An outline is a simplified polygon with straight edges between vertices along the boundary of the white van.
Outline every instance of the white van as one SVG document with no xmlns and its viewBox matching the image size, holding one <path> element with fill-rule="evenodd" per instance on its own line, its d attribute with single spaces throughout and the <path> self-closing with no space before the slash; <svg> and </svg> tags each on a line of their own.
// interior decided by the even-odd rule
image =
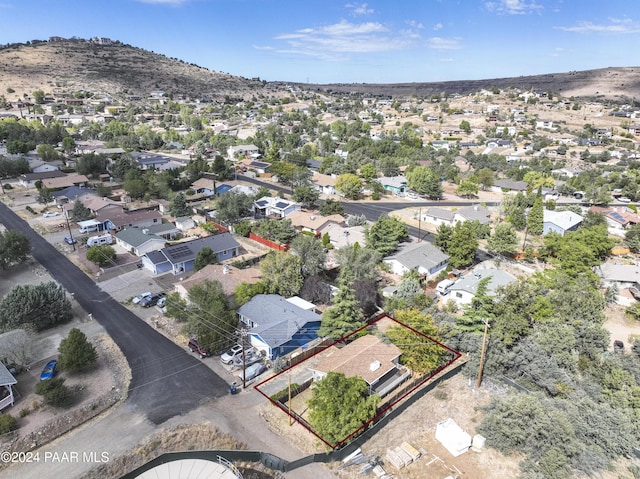
<svg viewBox="0 0 640 479">
<path fill-rule="evenodd" d="M 95 236 L 90 237 L 87 241 L 87 247 L 95 246 L 100 245 L 109 245 L 113 243 L 113 237 L 111 234 L 107 233 L 106 234 Z"/>
<path fill-rule="evenodd" d="M 80 234 L 84 234 L 98 231 L 98 225 L 93 225 L 89 226 L 85 226 L 79 229 Z"/>
<path fill-rule="evenodd" d="M 436 292 L 441 296 L 442 296 L 446 295 L 451 286 L 455 283 L 455 282 L 449 279 L 444 279 L 436 285 Z"/>
</svg>

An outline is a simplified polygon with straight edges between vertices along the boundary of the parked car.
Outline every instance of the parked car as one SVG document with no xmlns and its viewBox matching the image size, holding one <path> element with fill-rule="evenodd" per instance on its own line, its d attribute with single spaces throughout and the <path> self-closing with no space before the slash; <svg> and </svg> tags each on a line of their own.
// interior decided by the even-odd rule
<svg viewBox="0 0 640 479">
<path fill-rule="evenodd" d="M 252 349 L 248 350 L 245 350 L 244 359 L 244 366 L 246 367 L 261 361 L 262 357 L 259 352 Z M 242 353 L 234 358 L 233 363 L 234 367 L 243 367 L 243 357 Z"/>
<path fill-rule="evenodd" d="M 227 364 L 231 364 L 236 357 L 241 356 L 243 347 L 239 344 L 232 347 L 221 355 L 221 359 L 222 363 Z"/>
<path fill-rule="evenodd" d="M 626 203 L 630 203 L 631 201 L 631 199 L 627 197 L 619 197 L 618 200 L 620 202 Z"/>
<path fill-rule="evenodd" d="M 156 305 L 159 300 L 166 295 L 163 293 L 154 293 L 149 296 L 147 296 L 140 301 L 139 304 L 143 307 L 147 308 Z"/>
<path fill-rule="evenodd" d="M 242 369 L 238 375 L 239 379 L 249 381 L 255 378 L 261 374 L 266 370 L 266 366 L 261 363 L 257 363 L 247 367 L 243 372 Z"/>
<path fill-rule="evenodd" d="M 156 305 L 157 306 L 160 308 L 162 308 L 165 306 L 166 302 L 166 296 L 162 296 L 158 301 Z"/>
<path fill-rule="evenodd" d="M 145 298 L 152 295 L 154 293 L 150 292 L 144 292 L 133 298 L 132 301 L 133 304 L 138 304 Z"/>
<path fill-rule="evenodd" d="M 191 338 L 188 343 L 188 347 L 192 353 L 197 353 L 200 357 L 202 359 L 211 355 L 209 351 L 202 348 L 200 346 L 195 338 Z"/>
<path fill-rule="evenodd" d="M 69 236 L 65 236 L 67 237 L 64 237 L 64 240 L 67 244 L 72 245 L 77 243 L 77 241 L 73 238 Z"/>
<path fill-rule="evenodd" d="M 52 212 L 45 212 L 43 215 L 44 218 L 55 217 L 55 216 L 59 216 L 61 214 L 58 212 L 54 211 Z"/>
<path fill-rule="evenodd" d="M 40 381 L 52 379 L 55 375 L 57 371 L 57 366 L 58 360 L 54 359 L 48 362 L 43 369 L 40 375 Z"/>
</svg>

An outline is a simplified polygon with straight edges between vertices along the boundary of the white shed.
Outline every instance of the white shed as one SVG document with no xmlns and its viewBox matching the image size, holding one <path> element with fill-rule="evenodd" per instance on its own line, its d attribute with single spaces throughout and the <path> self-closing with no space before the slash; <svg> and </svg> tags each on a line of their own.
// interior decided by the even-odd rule
<svg viewBox="0 0 640 479">
<path fill-rule="evenodd" d="M 456 457 L 468 451 L 471 446 L 472 440 L 471 436 L 457 425 L 453 419 L 449 418 L 438 423 L 436 429 L 435 437 L 452 455 Z"/>
</svg>

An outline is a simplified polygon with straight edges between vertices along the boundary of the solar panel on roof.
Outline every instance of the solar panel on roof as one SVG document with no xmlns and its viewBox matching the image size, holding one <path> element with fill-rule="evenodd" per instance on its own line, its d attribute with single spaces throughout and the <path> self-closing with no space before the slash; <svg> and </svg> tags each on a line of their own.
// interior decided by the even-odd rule
<svg viewBox="0 0 640 479">
<path fill-rule="evenodd" d="M 608 215 L 619 221 L 623 223 L 627 221 L 617 212 L 613 212 Z"/>
<path fill-rule="evenodd" d="M 252 161 L 250 164 L 250 166 L 258 168 L 264 168 L 268 166 L 269 166 L 269 164 L 264 162 L 256 161 Z"/>
<path fill-rule="evenodd" d="M 190 249 L 188 246 L 180 245 L 181 246 L 176 246 L 169 251 L 169 252 L 173 258 L 177 259 L 189 256 L 192 254 Z"/>
<path fill-rule="evenodd" d="M 268 202 L 265 200 L 260 200 L 262 201 L 258 201 L 256 204 L 261 207 L 265 206 Z"/>
<path fill-rule="evenodd" d="M 289 207 L 289 203 L 283 202 L 277 202 L 275 205 L 276 208 L 278 208 L 282 209 L 287 207 L 288 205 Z"/>
<path fill-rule="evenodd" d="M 227 184 L 222 184 L 216 187 L 216 193 L 221 194 L 225 193 L 232 189 L 232 186 Z"/>
</svg>

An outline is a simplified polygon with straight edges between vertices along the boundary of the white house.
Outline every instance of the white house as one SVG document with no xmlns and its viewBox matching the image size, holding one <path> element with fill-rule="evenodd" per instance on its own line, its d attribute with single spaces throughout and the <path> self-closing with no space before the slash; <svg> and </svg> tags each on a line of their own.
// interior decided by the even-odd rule
<svg viewBox="0 0 640 479">
<path fill-rule="evenodd" d="M 399 275 L 403 275 L 409 271 L 414 270 L 420 274 L 428 278 L 438 274 L 441 271 L 445 269 L 448 263 L 449 256 L 441 251 L 431 243 L 427 242 L 419 243 L 408 243 L 401 246 L 398 252 L 390 256 L 386 257 L 383 261 L 390 266 L 393 273 Z"/>
<path fill-rule="evenodd" d="M 254 212 L 256 218 L 264 218 L 270 216 L 274 216 L 280 218 L 284 218 L 293 212 L 301 209 L 301 204 L 278 197 L 262 197 L 254 202 Z"/>
<path fill-rule="evenodd" d="M 501 270 L 490 268 L 484 269 L 476 268 L 475 270 L 461 278 L 449 287 L 445 295 L 442 296 L 444 302 L 453 301 L 459 307 L 470 303 L 475 295 L 481 281 L 486 278 L 490 278 L 487 285 L 487 294 L 491 295 L 495 294 L 498 288 L 509 284 L 517 280 L 515 277 Z"/>
<path fill-rule="evenodd" d="M 543 215 L 543 235 L 554 232 L 564 236 L 567 231 L 575 231 L 583 221 L 583 217 L 571 211 L 554 211 L 545 209 Z"/>
</svg>

